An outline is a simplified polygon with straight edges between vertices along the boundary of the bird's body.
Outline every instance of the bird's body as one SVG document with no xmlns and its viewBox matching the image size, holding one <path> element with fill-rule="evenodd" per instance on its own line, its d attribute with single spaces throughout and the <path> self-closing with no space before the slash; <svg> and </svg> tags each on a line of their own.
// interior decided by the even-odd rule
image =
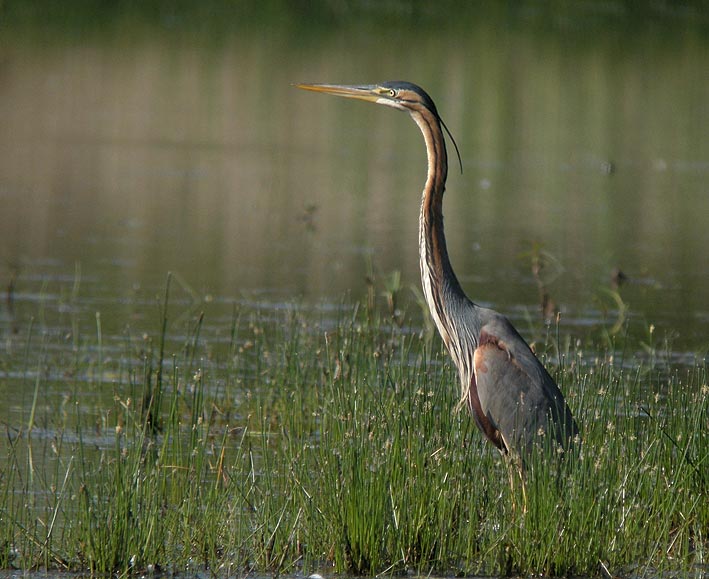
<svg viewBox="0 0 709 579">
<path fill-rule="evenodd" d="M 578 433 L 577 426 L 558 386 L 507 318 L 493 310 L 479 306 L 469 299 L 461 288 L 449 260 L 443 226 L 442 200 L 447 176 L 447 154 L 443 132 L 444 125 L 430 96 L 417 85 L 404 82 L 387 82 L 380 85 L 362 86 L 327 85 L 297 85 L 301 88 L 369 101 L 407 111 L 420 128 L 426 143 L 428 172 L 421 201 L 419 240 L 420 266 L 424 295 L 437 328 L 459 374 L 461 389 L 461 400 L 469 409 L 481 431 L 501 452 L 519 455 L 524 461 L 536 443 L 548 449 L 568 449 Z"/>
</svg>

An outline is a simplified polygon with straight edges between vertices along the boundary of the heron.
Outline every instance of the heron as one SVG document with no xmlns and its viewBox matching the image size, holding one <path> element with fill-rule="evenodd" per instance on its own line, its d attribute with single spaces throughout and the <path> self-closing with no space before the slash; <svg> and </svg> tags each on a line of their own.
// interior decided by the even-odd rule
<svg viewBox="0 0 709 579">
<path fill-rule="evenodd" d="M 427 174 L 422 194 L 419 218 L 419 248 L 421 281 L 426 302 L 441 338 L 458 372 L 461 392 L 460 406 L 467 407 L 483 435 L 501 452 L 517 462 L 521 470 L 534 448 L 542 447 L 561 456 L 572 447 L 578 434 L 578 427 L 559 387 L 508 318 L 494 310 L 477 304 L 466 295 L 453 269 L 448 255 L 444 230 L 442 204 L 447 177 L 448 163 L 444 128 L 450 137 L 462 166 L 456 143 L 442 119 L 431 97 L 419 86 L 409 82 L 396 81 L 370 85 L 298 84 L 297 88 L 371 102 L 407 112 L 419 127 L 425 142 L 427 157 Z"/>
</svg>

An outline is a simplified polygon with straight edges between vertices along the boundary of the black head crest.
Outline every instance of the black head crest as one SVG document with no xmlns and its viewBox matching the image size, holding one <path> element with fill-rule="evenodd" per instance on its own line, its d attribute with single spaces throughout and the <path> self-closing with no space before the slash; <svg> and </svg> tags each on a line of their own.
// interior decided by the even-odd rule
<svg viewBox="0 0 709 579">
<path fill-rule="evenodd" d="M 421 103 L 432 112 L 444 129 L 454 146 L 459 163 L 461 174 L 463 173 L 463 169 L 462 160 L 458 146 L 452 134 L 438 112 L 434 101 L 426 91 L 418 85 L 405 81 L 388 81 L 379 85 L 385 88 L 390 88 L 396 90 L 407 90 L 415 93 L 420 97 Z"/>
</svg>

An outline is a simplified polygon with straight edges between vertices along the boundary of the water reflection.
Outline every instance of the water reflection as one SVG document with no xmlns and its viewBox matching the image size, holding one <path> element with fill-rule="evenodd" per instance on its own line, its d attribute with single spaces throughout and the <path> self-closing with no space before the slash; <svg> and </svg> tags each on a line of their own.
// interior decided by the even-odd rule
<svg viewBox="0 0 709 579">
<path fill-rule="evenodd" d="M 382 278 L 400 269 L 403 288 L 418 286 L 416 246 L 418 202 L 425 162 L 419 135 L 407 120 L 369 107 L 298 93 L 289 86 L 294 81 L 375 81 L 390 78 L 411 78 L 430 90 L 460 146 L 465 173 L 451 175 L 445 210 L 451 258 L 470 296 L 539 325 L 538 284 L 529 255 L 538 246 L 560 263 L 561 273 L 544 288 L 566 321 L 583 333 L 584 324 L 615 323 L 617 308 L 604 292 L 616 267 L 632 280 L 618 291 L 640 326 L 677 334 L 678 345 L 697 352 L 706 347 L 709 276 L 706 181 L 709 173 L 709 77 L 703 21 L 679 20 L 652 27 L 630 27 L 621 7 L 608 13 L 572 11 L 550 18 L 543 8 L 522 6 L 517 10 L 491 10 L 482 15 L 463 9 L 451 23 L 450 11 L 391 22 L 392 7 L 385 7 L 386 24 L 335 14 L 335 32 L 318 17 L 311 28 L 291 13 L 252 25 L 222 23 L 213 35 L 199 26 L 206 13 L 198 11 L 194 27 L 176 13 L 158 26 L 110 27 L 111 34 L 54 36 L 42 42 L 24 29 L 4 40 L 0 102 L 4 130 L 0 135 L 0 272 L 5 286 L 16 274 L 15 304 L 33 304 L 33 295 L 71 295 L 78 263 L 82 282 L 75 304 L 88 312 L 122 302 L 153 302 L 168 270 L 176 271 L 195 294 L 230 299 L 266 292 L 277 302 L 302 296 L 306 301 L 337 300 L 346 290 L 364 296 L 370 268 Z M 116 310 L 138 315 L 139 306 L 125 304 Z"/>
</svg>

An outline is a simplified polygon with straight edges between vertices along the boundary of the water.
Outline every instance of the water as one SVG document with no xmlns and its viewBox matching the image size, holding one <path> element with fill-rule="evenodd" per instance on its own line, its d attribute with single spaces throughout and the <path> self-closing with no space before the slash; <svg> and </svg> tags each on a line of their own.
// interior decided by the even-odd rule
<svg viewBox="0 0 709 579">
<path fill-rule="evenodd" d="M 418 82 L 430 92 L 461 150 L 463 173 L 453 157 L 444 207 L 449 249 L 457 274 L 471 298 L 508 314 L 528 339 L 542 338 L 546 331 L 540 309 L 540 282 L 561 314 L 561 333 L 570 340 L 596 339 L 624 321 L 642 353 L 670 340 L 670 362 L 683 366 L 703 357 L 709 346 L 709 66 L 709 21 L 691 8 L 634 14 L 621 4 L 545 6 L 540 3 L 408 9 L 405 4 L 383 3 L 377 8 L 333 4 L 307 9 L 266 2 L 259 8 L 212 2 L 191 8 L 153 10 L 138 7 L 68 13 L 44 6 L 41 13 L 10 4 L 0 47 L 0 285 L 6 289 L 0 310 L 0 416 L 10 440 L 28 424 L 36 379 L 42 384 L 33 433 L 36 440 L 75 442 L 69 429 L 75 405 L 96 423 L 95 438 L 86 430 L 83 438 L 96 449 L 112 447 L 115 440 L 101 421 L 134 357 L 125 355 L 159 334 L 166 273 L 172 271 L 169 352 L 179 352 L 199 311 L 206 312 L 201 338 L 217 346 L 229 343 L 233 308 L 275 319 L 294 304 L 326 322 L 336 316 L 344 293 L 357 300 L 366 295 L 372 275 L 379 297 L 391 272 L 401 271 L 402 302 L 419 326 L 417 233 L 419 197 L 425 173 L 425 152 L 417 127 L 404 115 L 365 104 L 296 91 L 292 82 L 373 82 L 398 78 Z M 76 357 L 95 358 L 99 339 L 106 371 Z M 537 280 L 531 270 L 535 256 L 544 264 Z M 51 443 L 36 463 L 52 462 Z M 628 278 L 618 287 L 612 276 L 618 269 Z"/>
<path fill-rule="evenodd" d="M 559 14 L 535 3 L 507 9 L 442 8 L 398 14 L 394 4 L 343 12 L 331 7 L 301 14 L 294 8 L 235 8 L 216 4 L 160 14 L 121 7 L 114 14 L 50 12 L 44 18 L 10 5 L 11 25 L 2 42 L 0 117 L 0 281 L 8 288 L 0 316 L 5 374 L 13 376 L 13 356 L 24 343 L 31 321 L 57 336 L 96 331 L 99 311 L 104 343 L 120 342 L 125 331 L 156 331 L 166 274 L 174 271 L 173 297 L 181 316 L 201 307 L 215 333 L 228 322 L 234 302 L 272 310 L 293 302 L 334 308 L 346 292 L 358 300 L 374 273 L 378 293 L 392 272 L 401 271 L 402 303 L 414 303 L 418 281 L 417 226 L 419 197 L 425 171 L 425 154 L 418 130 L 407 117 L 379 107 L 297 91 L 291 85 L 297 81 L 366 82 L 403 77 L 427 87 L 458 142 L 464 167 L 460 175 L 453 158 L 445 204 L 447 233 L 453 264 L 470 297 L 507 313 L 532 338 L 543 332 L 539 282 L 561 314 L 562 330 L 574 340 L 600 335 L 620 320 L 651 347 L 669 337 L 675 362 L 690 362 L 706 353 L 709 322 L 709 193 L 709 84 L 707 20 L 691 10 L 629 14 L 621 3 L 594 7 L 571 5 Z M 531 272 L 534 255 L 545 265 L 537 280 Z M 629 279 L 618 289 L 612 279 L 618 269 Z"/>
<path fill-rule="evenodd" d="M 347 293 L 356 300 L 366 295 L 372 275 L 379 295 L 393 272 L 401 272 L 401 302 L 419 323 L 417 233 L 419 195 L 425 172 L 425 152 L 417 129 L 407 116 L 365 104 L 294 90 L 293 81 L 366 82 L 396 78 L 415 80 L 430 91 L 461 149 L 462 175 L 453 158 L 444 209 L 452 263 L 471 298 L 507 313 L 530 340 L 545 335 L 539 295 L 546 292 L 561 315 L 561 330 L 571 341 L 597 337 L 624 324 L 650 350 L 670 339 L 671 362 L 690 364 L 707 353 L 709 276 L 709 84 L 707 20 L 691 11 L 629 15 L 623 5 L 571 6 L 560 14 L 536 5 L 397 14 L 393 5 L 342 13 L 330 7 L 302 15 L 296 9 L 232 8 L 219 4 L 158 14 L 120 7 L 115 14 L 50 12 L 41 17 L 11 4 L 0 64 L 0 277 L 6 290 L 0 314 L 3 341 L 0 389 L 17 417 L 28 406 L 27 367 L 39 367 L 40 359 L 21 355 L 33 330 L 32 354 L 46 347 L 53 356 L 70 360 L 87 336 L 100 336 L 106 355 L 118 357 L 132 336 L 158 334 L 166 274 L 173 271 L 171 318 L 180 321 L 205 310 L 205 330 L 212 340 L 227 340 L 234 304 L 268 313 L 298 302 L 325 319 Z M 629 280 L 617 288 L 612 273 L 620 269 Z M 531 270 L 535 255 L 544 265 L 536 280 Z"/>
<path fill-rule="evenodd" d="M 628 14 L 622 6 L 571 7 L 559 15 L 534 4 L 516 8 L 397 14 L 391 5 L 344 14 L 328 9 L 307 14 L 227 7 L 215 2 L 211 7 L 157 14 L 124 8 L 112 15 L 50 13 L 44 19 L 10 6 L 14 21 L 2 41 L 0 104 L 0 278 L 7 289 L 0 316 L 3 344 L 0 389 L 20 415 L 28 403 L 23 352 L 31 327 L 55 356 L 70 358 L 85 337 L 100 334 L 107 355 L 119 356 L 129 336 L 158 333 L 166 273 L 173 272 L 171 317 L 180 321 L 203 309 L 210 338 L 227 339 L 234 304 L 267 312 L 298 302 L 318 312 L 335 311 L 344 294 L 361 299 L 372 276 L 379 294 L 392 272 L 401 271 L 401 302 L 420 321 L 415 298 L 418 286 L 417 228 L 419 196 L 425 173 L 425 152 L 418 130 L 406 115 L 359 103 L 294 90 L 293 81 L 370 82 L 399 77 L 427 87 L 459 144 L 464 172 L 458 172 L 453 156 L 444 207 L 451 260 L 469 296 L 508 314 L 530 340 L 544 335 L 540 283 L 560 314 L 562 332 L 572 340 L 597 337 L 622 322 L 649 349 L 670 340 L 672 362 L 690 363 L 707 352 L 709 276 L 709 83 L 707 22 L 698 13 Z M 620 269 L 629 280 L 617 288 L 612 273 Z M 536 280 L 531 270 L 535 255 L 544 266 Z"/>
</svg>

